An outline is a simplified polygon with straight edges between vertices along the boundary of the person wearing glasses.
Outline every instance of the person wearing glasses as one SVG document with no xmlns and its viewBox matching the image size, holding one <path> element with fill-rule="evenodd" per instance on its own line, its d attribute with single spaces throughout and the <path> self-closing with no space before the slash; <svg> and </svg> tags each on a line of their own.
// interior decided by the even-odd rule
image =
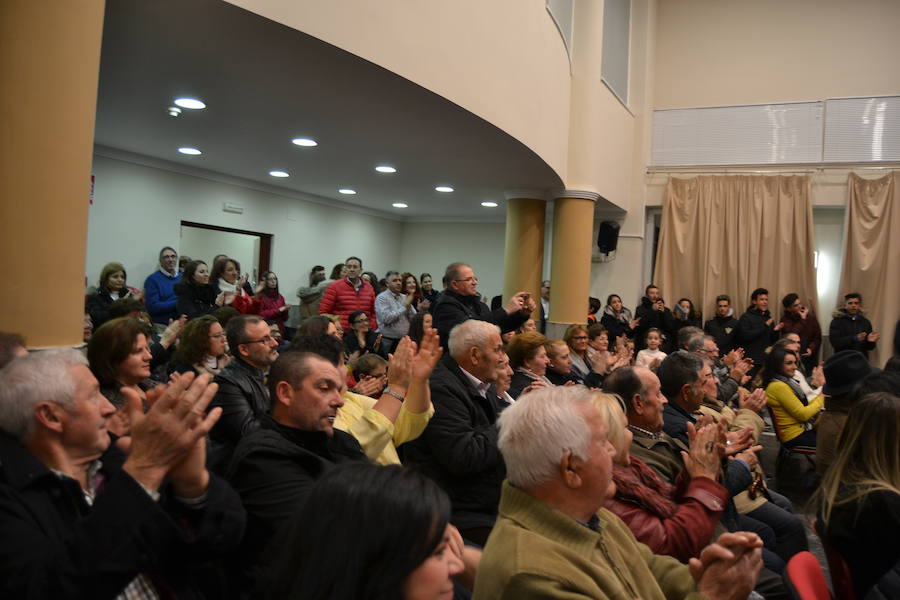
<svg viewBox="0 0 900 600">
<path fill-rule="evenodd" d="M 211 315 L 204 315 L 186 323 L 181 333 L 180 340 L 170 364 L 170 371 L 180 373 L 193 372 L 197 375 L 204 373 L 213 376 L 218 375 L 231 360 L 227 353 L 226 336 L 223 328 L 217 319 Z"/>
<path fill-rule="evenodd" d="M 219 387 L 210 408 L 218 407 L 222 408 L 222 416 L 210 433 L 209 464 L 214 471 L 223 472 L 229 463 L 234 448 L 243 436 L 259 427 L 261 416 L 270 410 L 269 397 L 265 382 L 265 376 L 270 366 L 278 358 L 277 341 L 271 335 L 270 328 L 266 321 L 256 315 L 241 315 L 229 320 L 226 329 L 226 336 L 233 359 L 213 380 Z"/>
<path fill-rule="evenodd" d="M 443 277 L 444 292 L 435 302 L 432 309 L 434 327 L 438 330 L 442 345 L 446 348 L 451 330 L 457 325 L 470 319 L 485 321 L 498 326 L 503 334 L 515 330 L 528 320 L 536 307 L 535 301 L 528 292 L 521 291 L 512 296 L 503 307 L 492 311 L 482 302 L 477 291 L 478 279 L 470 265 L 462 262 L 455 262 L 448 266 Z"/>
<path fill-rule="evenodd" d="M 144 285 L 144 302 L 153 323 L 164 329 L 172 319 L 177 319 L 179 315 L 176 310 L 177 298 L 174 288 L 181 278 L 181 274 L 178 269 L 178 254 L 173 248 L 166 246 L 159 252 L 159 268 L 146 278 Z"/>
</svg>

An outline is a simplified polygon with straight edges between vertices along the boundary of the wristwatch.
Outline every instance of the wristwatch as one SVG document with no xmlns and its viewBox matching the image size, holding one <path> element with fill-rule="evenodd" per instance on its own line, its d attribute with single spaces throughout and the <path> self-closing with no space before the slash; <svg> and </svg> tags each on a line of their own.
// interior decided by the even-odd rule
<svg viewBox="0 0 900 600">
<path fill-rule="evenodd" d="M 383 391 L 383 394 L 386 394 L 394 397 L 400 401 L 402 403 L 405 399 L 406 398 L 397 393 L 393 391 L 388 387 Z"/>
</svg>

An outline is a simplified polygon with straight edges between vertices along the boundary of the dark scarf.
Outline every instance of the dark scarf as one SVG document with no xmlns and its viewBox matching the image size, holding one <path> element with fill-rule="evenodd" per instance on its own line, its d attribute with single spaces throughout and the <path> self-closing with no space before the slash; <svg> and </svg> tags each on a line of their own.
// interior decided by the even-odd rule
<svg viewBox="0 0 900 600">
<path fill-rule="evenodd" d="M 677 512 L 677 506 L 672 499 L 675 490 L 674 486 L 664 481 L 647 465 L 635 457 L 630 457 L 628 467 L 613 464 L 613 477 L 616 487 L 615 498 L 621 501 L 637 505 L 664 519 L 672 517 Z"/>
<path fill-rule="evenodd" d="M 804 407 L 808 405 L 808 401 L 797 381 L 780 373 L 773 374 L 772 380 L 783 382 L 789 386 L 794 394 Z M 804 430 L 808 431 L 813 429 L 813 421 L 815 417 L 809 421 L 800 423 Z"/>
</svg>

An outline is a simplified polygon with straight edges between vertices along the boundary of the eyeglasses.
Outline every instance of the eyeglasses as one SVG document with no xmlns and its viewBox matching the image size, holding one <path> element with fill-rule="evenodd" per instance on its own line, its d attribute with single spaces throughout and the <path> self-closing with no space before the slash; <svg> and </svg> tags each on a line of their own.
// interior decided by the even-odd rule
<svg viewBox="0 0 900 600">
<path fill-rule="evenodd" d="M 574 336 L 570 339 L 575 340 L 588 340 L 588 336 L 584 335 L 585 336 Z"/>
<path fill-rule="evenodd" d="M 223 333 L 218 333 L 220 334 L 212 334 L 211 333 L 210 338 L 218 339 L 225 338 L 227 334 Z"/>
<path fill-rule="evenodd" d="M 270 335 L 267 335 L 262 338 L 255 340 L 249 340 L 241 342 L 240 344 L 266 343 L 267 345 L 277 340 Z"/>
<path fill-rule="evenodd" d="M 164 255 L 160 258 L 165 259 L 176 259 L 177 257 L 177 255 Z"/>
<path fill-rule="evenodd" d="M 468 282 L 466 283 L 473 282 L 477 282 L 478 278 L 474 276 L 472 276 L 462 279 L 457 279 L 453 281 L 460 282 Z"/>
</svg>

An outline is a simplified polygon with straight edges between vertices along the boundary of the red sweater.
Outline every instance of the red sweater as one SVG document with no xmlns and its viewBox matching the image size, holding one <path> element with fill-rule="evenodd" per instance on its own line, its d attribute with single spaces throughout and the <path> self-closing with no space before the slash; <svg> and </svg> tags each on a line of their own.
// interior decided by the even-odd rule
<svg viewBox="0 0 900 600">
<path fill-rule="evenodd" d="M 370 326 L 373 330 L 377 328 L 374 309 L 375 294 L 372 286 L 367 282 L 363 280 L 358 292 L 346 277 L 330 284 L 325 291 L 318 310 L 319 314 L 334 314 L 340 316 L 343 329 L 349 332 L 349 315 L 355 311 L 360 310 L 365 311 L 370 321 Z"/>
</svg>

